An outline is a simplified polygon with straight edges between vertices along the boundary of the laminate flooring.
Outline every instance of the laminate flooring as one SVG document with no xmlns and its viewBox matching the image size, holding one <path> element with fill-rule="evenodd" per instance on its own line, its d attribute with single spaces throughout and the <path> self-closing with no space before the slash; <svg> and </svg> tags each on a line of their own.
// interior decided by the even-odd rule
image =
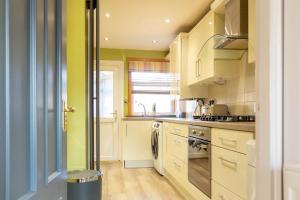
<svg viewBox="0 0 300 200">
<path fill-rule="evenodd" d="M 153 168 L 124 169 L 121 162 L 115 161 L 117 162 L 101 162 L 101 168 L 104 174 L 102 181 L 103 181 L 102 185 L 102 199 L 105 200 L 185 200 L 176 190 L 166 179 L 166 178 L 157 173 Z"/>
</svg>

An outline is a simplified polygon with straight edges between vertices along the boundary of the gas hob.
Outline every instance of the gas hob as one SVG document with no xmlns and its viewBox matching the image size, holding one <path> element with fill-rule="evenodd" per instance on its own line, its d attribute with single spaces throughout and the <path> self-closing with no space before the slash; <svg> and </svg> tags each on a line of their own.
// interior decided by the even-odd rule
<svg viewBox="0 0 300 200">
<path fill-rule="evenodd" d="M 209 121 L 226 122 L 255 122 L 255 116 L 253 115 L 231 115 L 221 116 L 204 115 L 204 116 L 194 117 L 194 119 L 197 119 L 203 121 Z"/>
</svg>

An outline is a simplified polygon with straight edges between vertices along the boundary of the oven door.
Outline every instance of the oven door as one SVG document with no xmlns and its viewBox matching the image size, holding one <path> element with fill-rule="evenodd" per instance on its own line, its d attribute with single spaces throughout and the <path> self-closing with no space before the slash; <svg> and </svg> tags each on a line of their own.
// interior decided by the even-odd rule
<svg viewBox="0 0 300 200">
<path fill-rule="evenodd" d="M 191 183 L 209 197 L 211 197 L 211 143 L 208 141 L 196 138 L 190 136 L 188 142 L 189 146 L 188 165 L 188 179 L 190 183 Z"/>
</svg>

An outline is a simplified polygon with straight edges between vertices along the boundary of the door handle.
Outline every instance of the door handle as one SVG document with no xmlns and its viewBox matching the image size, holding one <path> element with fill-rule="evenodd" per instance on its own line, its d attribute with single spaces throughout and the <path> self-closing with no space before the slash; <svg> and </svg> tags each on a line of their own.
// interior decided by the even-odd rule
<svg viewBox="0 0 300 200">
<path fill-rule="evenodd" d="M 67 104 L 64 108 L 64 112 L 67 113 L 67 112 L 74 113 L 75 112 L 75 108 L 70 106 L 67 106 Z"/>
<path fill-rule="evenodd" d="M 66 102 L 63 102 L 63 131 L 66 132 L 67 132 L 68 124 L 68 122 L 67 115 L 68 117 L 67 113 L 73 113 L 75 112 L 75 108 L 67 105 Z"/>
</svg>

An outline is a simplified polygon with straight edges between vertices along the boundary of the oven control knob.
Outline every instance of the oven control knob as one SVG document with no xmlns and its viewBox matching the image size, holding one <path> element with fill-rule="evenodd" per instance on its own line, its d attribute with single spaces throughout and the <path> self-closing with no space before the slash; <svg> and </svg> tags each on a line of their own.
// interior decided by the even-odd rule
<svg viewBox="0 0 300 200">
<path fill-rule="evenodd" d="M 196 130 L 192 130 L 192 134 L 194 135 L 198 135 L 197 134 Z"/>
<path fill-rule="evenodd" d="M 199 136 L 204 136 L 206 134 L 202 131 L 200 131 L 199 134 Z"/>
</svg>

